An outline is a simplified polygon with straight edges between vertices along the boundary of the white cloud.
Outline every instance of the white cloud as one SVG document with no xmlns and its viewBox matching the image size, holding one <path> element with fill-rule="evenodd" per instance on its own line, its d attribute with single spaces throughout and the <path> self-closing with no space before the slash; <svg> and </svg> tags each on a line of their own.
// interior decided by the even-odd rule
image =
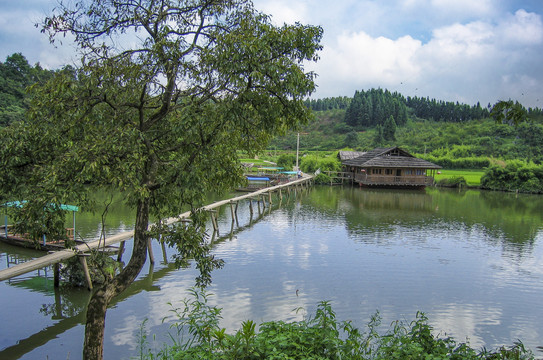
<svg viewBox="0 0 543 360">
<path fill-rule="evenodd" d="M 335 73 L 342 79 L 350 79 L 354 78 L 363 79 L 367 81 L 382 81 L 385 83 L 399 82 L 402 78 L 415 76 L 419 73 L 420 69 L 412 60 L 414 55 L 420 48 L 421 42 L 408 36 L 393 40 L 383 37 L 373 38 L 362 32 L 363 33 L 345 34 L 341 35 L 338 39 L 336 48 L 331 48 L 327 49 L 326 55 L 331 57 L 336 65 Z"/>
<path fill-rule="evenodd" d="M 529 13 L 522 9 L 517 11 L 514 15 L 509 16 L 499 25 L 501 37 L 505 42 L 520 45 L 528 45 L 541 44 L 543 39 L 543 24 L 540 15 L 533 13 Z"/>
<path fill-rule="evenodd" d="M 433 32 L 433 38 L 425 47 L 430 50 L 428 52 L 435 58 L 447 61 L 460 57 L 483 57 L 491 50 L 494 33 L 492 26 L 486 23 L 480 22 L 474 22 L 466 25 L 456 24 L 450 26 L 437 29 Z"/>
</svg>

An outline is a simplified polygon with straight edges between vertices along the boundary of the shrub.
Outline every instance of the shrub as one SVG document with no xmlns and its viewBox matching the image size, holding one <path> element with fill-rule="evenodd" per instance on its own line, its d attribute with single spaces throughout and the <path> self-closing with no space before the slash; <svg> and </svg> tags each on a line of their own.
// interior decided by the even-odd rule
<svg viewBox="0 0 543 360">
<path fill-rule="evenodd" d="M 318 157 L 315 155 L 309 155 L 303 157 L 301 162 L 300 167 L 303 172 L 310 173 L 314 173 L 317 169 L 321 169 L 321 171 L 340 171 L 341 167 L 340 161 L 335 157 Z"/>
<path fill-rule="evenodd" d="M 509 191 L 516 191 L 528 193 L 543 193 L 543 166 L 524 162 L 517 160 L 505 162 L 505 166 L 498 164 L 493 164 L 486 169 L 485 173 L 481 178 L 481 186 L 487 189 Z"/>
<path fill-rule="evenodd" d="M 456 157 L 445 155 L 447 156 L 439 156 L 432 155 L 437 152 L 435 151 L 430 155 L 424 155 L 418 154 L 416 156 L 441 166 L 446 169 L 483 169 L 489 166 L 491 162 L 488 157 Z"/>
<path fill-rule="evenodd" d="M 276 162 L 278 167 L 282 167 L 287 171 L 291 171 L 293 168 L 296 162 L 296 156 L 293 154 L 283 154 L 278 157 Z"/>
<path fill-rule="evenodd" d="M 327 174 L 320 172 L 314 179 L 315 183 L 318 184 L 330 184 L 331 180 L 330 176 L 327 175 Z"/>
<path fill-rule="evenodd" d="M 439 181 L 438 181 L 437 185 L 441 187 L 459 188 L 466 187 L 467 183 L 464 177 L 462 176 L 451 176 L 453 177 L 443 179 Z"/>
<path fill-rule="evenodd" d="M 381 335 L 378 329 L 382 320 L 377 312 L 367 325 L 367 331 L 361 332 L 349 322 L 338 321 L 330 303 L 325 301 L 319 303 L 314 317 L 295 322 L 272 321 L 261 324 L 257 333 L 255 323 L 250 320 L 243 322 L 240 330 L 231 335 L 226 333 L 225 329 L 219 327 L 220 309 L 208 305 L 206 293 L 193 291 L 196 300 L 184 300 L 184 310 L 173 309 L 180 321 L 172 327 L 178 330 L 177 335 L 169 335 L 175 343 L 173 347 L 162 349 L 156 357 L 144 347 L 146 334 L 140 334 L 144 341 L 140 341 L 140 358 L 187 359 L 219 359 L 223 360 L 268 359 L 373 359 L 377 360 L 386 359 L 533 359 L 534 355 L 519 342 L 508 348 L 502 347 L 495 351 L 484 350 L 479 353 L 464 343 L 458 343 L 450 337 L 443 338 L 433 335 L 433 329 L 428 323 L 428 319 L 423 313 L 417 312 L 415 320 L 409 323 L 402 321 L 394 322 L 388 332 Z M 185 332 L 190 333 L 187 338 Z"/>
</svg>

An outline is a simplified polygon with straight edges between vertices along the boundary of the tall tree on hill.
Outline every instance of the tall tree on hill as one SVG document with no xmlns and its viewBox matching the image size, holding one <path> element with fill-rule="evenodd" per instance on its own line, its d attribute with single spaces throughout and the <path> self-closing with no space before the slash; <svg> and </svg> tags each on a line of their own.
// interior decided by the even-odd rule
<svg viewBox="0 0 543 360">
<path fill-rule="evenodd" d="M 149 218 L 163 219 L 180 213 L 183 206 L 197 207 L 210 189 L 218 190 L 230 187 L 239 181 L 242 171 L 237 161 L 236 150 L 259 151 L 271 137 L 308 120 L 311 113 L 302 101 L 315 90 L 314 74 L 303 70 L 303 62 L 317 60 L 322 28 L 297 24 L 278 27 L 271 24 L 267 16 L 256 11 L 249 0 L 128 0 L 120 2 L 111 0 L 95 0 L 60 5 L 52 16 L 44 20 L 43 28 L 53 42 L 59 35 L 72 34 L 82 53 L 82 66 L 72 75 L 61 72 L 43 88 L 36 89 L 28 123 L 11 126 L 1 132 L 0 166 L 11 174 L 0 182 L 2 193 L 39 202 L 87 201 L 88 190 L 107 186 L 123 193 L 128 203 L 136 209 L 133 252 L 129 262 L 117 276 L 94 293 L 88 305 L 83 358 L 100 360 L 103 356 L 103 340 L 106 309 L 112 298 L 126 289 L 139 273 L 145 262 L 150 237 L 162 234 L 166 240 L 178 247 L 180 263 L 194 257 L 200 270 L 202 284 L 210 282 L 209 271 L 221 263 L 210 255 L 196 223 L 191 231 L 161 226 L 150 227 Z"/>
<path fill-rule="evenodd" d="M 392 141 L 396 140 L 395 135 L 397 126 L 393 116 L 389 116 L 389 118 L 387 119 L 382 127 L 382 135 L 385 141 Z"/>
<path fill-rule="evenodd" d="M 15 53 L 6 57 L 6 61 L 0 64 L 0 127 L 8 125 L 13 122 L 23 120 L 26 107 L 26 89 L 33 84 L 39 82 L 44 82 L 52 76 L 52 71 L 42 69 L 38 63 L 33 68 L 21 53 Z"/>
</svg>

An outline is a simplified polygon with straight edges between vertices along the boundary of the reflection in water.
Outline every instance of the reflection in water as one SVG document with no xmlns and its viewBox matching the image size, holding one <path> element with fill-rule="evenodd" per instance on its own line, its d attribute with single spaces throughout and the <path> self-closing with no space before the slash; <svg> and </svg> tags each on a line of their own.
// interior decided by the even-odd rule
<svg viewBox="0 0 543 360">
<path fill-rule="evenodd" d="M 425 312 L 436 330 L 463 342 L 467 337 L 472 345 L 492 348 L 521 339 L 533 349 L 541 345 L 543 310 L 540 303 L 543 293 L 542 197 L 489 192 L 436 190 L 416 191 L 365 190 L 348 187 L 316 187 L 304 196 L 285 198 L 281 206 L 259 211 L 254 203 L 252 217 L 247 203 L 239 203 L 237 218 L 233 219 L 228 205 L 220 209 L 219 216 L 219 233 L 212 237 L 215 254 L 226 261 L 225 267 L 213 274 L 210 303 L 223 308 L 221 325 L 232 331 L 238 329 L 242 321 L 252 319 L 258 322 L 280 319 L 285 321 L 300 320 L 304 314 L 313 314 L 317 301 L 330 300 L 339 319 L 352 321 L 363 328 L 376 309 L 380 311 L 385 326 L 397 319 L 412 320 L 418 310 Z M 1 334 L 0 358 L 36 358 L 45 354 L 52 358 L 78 357 L 81 352 L 83 333 L 83 312 L 89 294 L 85 291 L 55 291 L 43 277 L 32 280 L 33 276 L 1 284 L 0 315 L 14 325 L 13 334 Z M 181 300 L 188 296 L 187 289 L 194 285 L 195 270 L 191 268 L 177 271 L 164 262 L 144 271 L 128 291 L 115 301 L 107 316 L 105 352 L 107 358 L 128 358 L 136 355 L 140 327 L 145 318 L 147 331 L 156 335 L 155 349 L 168 340 L 169 328 L 176 320 L 171 308 L 181 306 Z M 32 323 L 18 324 L 14 313 L 29 313 Z M 119 214 L 116 221 L 120 228 L 130 227 L 127 214 Z M 162 249 L 155 242 L 153 251 L 158 262 Z M 97 225 L 88 220 L 90 230 L 81 229 L 81 233 L 92 233 Z M 292 310 L 301 307 L 306 311 L 297 313 Z M 4 268 L 7 259 L 0 255 Z M 2 249 L 6 254 L 14 251 Z"/>
<path fill-rule="evenodd" d="M 457 341 L 464 342 L 468 342 L 473 348 L 480 348 L 484 346 L 485 342 L 481 333 L 485 333 L 486 337 L 492 334 L 491 329 L 501 325 L 501 319 L 503 315 L 501 309 L 497 307 L 486 307 L 482 305 L 449 303 L 451 304 L 441 304 L 438 308 L 433 309 L 430 324 L 436 329 L 447 329 L 452 334 L 465 334 L 465 338 L 458 338 Z M 441 334 L 445 336 L 448 334 Z"/>
</svg>

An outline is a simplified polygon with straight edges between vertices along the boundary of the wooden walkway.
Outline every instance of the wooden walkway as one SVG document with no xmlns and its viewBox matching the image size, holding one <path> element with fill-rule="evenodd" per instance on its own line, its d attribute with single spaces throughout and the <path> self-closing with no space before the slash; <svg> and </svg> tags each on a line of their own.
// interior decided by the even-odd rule
<svg viewBox="0 0 543 360">
<path fill-rule="evenodd" d="M 96 240 L 83 244 L 79 245 L 72 249 L 65 249 L 51 253 L 35 259 L 28 261 L 0 271 L 0 281 L 5 280 L 61 262 L 75 256 L 83 255 L 94 249 L 105 247 L 131 239 L 134 231 L 130 231 L 111 236 L 105 239 Z M 231 205 L 231 211 L 235 211 L 232 205 L 242 200 L 249 199 L 255 199 L 265 201 L 267 196 L 268 204 L 272 202 L 271 194 L 277 191 L 280 197 L 283 190 L 290 191 L 294 188 L 310 186 L 313 182 L 313 175 L 304 175 L 304 177 L 290 182 L 263 189 L 240 196 L 216 202 L 203 207 L 202 210 L 211 212 L 211 219 L 215 232 L 217 229 L 217 222 L 213 210 L 225 205 Z M 165 220 L 166 225 L 187 219 L 191 216 L 189 211 L 174 217 Z M 89 283 L 89 288 L 93 287 Z M 251 204 L 250 202 L 252 212 L 252 201 Z"/>
</svg>

